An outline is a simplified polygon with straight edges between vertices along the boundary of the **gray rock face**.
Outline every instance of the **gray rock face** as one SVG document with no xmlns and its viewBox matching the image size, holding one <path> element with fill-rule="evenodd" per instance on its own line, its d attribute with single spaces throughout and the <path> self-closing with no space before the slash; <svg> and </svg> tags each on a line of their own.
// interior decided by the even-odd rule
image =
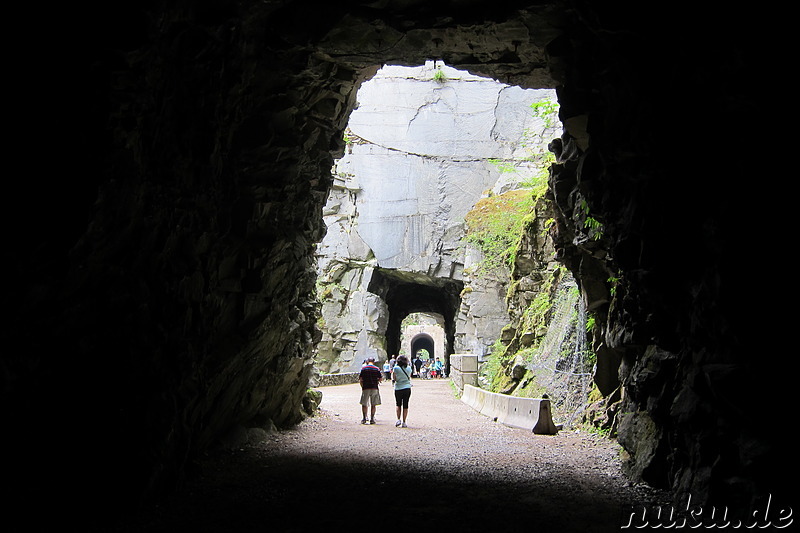
<svg viewBox="0 0 800 533">
<path fill-rule="evenodd" d="M 385 308 L 368 292 L 369 268 L 381 268 L 469 281 L 463 270 L 480 258 L 463 243 L 465 216 L 483 195 L 518 188 L 519 182 L 538 170 L 538 163 L 524 160 L 532 150 L 541 151 L 557 133 L 556 124 L 547 126 L 531 113 L 530 104 L 544 100 L 556 100 L 553 90 L 524 90 L 431 62 L 419 67 L 386 66 L 359 90 L 357 108 L 350 117 L 346 155 L 335 164 L 334 184 L 323 212 L 328 231 L 318 250 L 321 282 L 344 287 L 324 300 L 323 342 L 317 360 L 323 371 L 354 371 L 368 353 L 384 360 Z M 456 350 L 484 353 L 507 321 L 501 282 L 480 282 L 465 298 L 458 320 Z M 514 162 L 517 171 L 501 172 L 499 162 Z"/>
</svg>

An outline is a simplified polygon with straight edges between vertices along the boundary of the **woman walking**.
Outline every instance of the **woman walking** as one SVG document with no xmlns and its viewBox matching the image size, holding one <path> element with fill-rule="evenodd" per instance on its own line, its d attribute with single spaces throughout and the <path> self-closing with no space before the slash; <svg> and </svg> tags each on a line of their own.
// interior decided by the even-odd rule
<svg viewBox="0 0 800 533">
<path fill-rule="evenodd" d="M 406 422 L 409 406 L 409 402 L 412 384 L 408 360 L 406 356 L 400 356 L 397 360 L 397 364 L 393 367 L 391 376 L 394 387 L 394 391 L 396 403 L 396 410 L 397 418 L 396 427 L 407 427 Z"/>
</svg>

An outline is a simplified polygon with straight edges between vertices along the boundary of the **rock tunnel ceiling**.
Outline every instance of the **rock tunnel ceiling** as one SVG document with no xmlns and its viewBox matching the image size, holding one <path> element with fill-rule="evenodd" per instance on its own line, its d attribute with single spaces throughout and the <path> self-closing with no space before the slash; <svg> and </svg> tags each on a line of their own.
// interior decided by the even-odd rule
<svg viewBox="0 0 800 533">
<path fill-rule="evenodd" d="M 762 225 L 742 221 L 749 209 L 768 205 L 769 187 L 732 187 L 737 180 L 770 174 L 772 161 L 739 157 L 753 150 L 741 122 L 759 107 L 744 80 L 762 57 L 759 13 L 681 5 L 658 13 L 573 2 L 503 4 L 479 2 L 356 4 L 345 12 L 330 4 L 315 12 L 305 1 L 279 3 L 221 2 L 178 8 L 119 3 L 103 8 L 106 26 L 79 10 L 62 13 L 49 35 L 60 36 L 64 62 L 45 72 L 27 67 L 31 110 L 43 109 L 60 135 L 46 161 L 33 149 L 42 173 L 61 177 L 64 168 L 82 169 L 73 181 L 55 180 L 43 196 L 41 180 L 15 180 L 7 192 L 20 200 L 4 212 L 7 229 L 29 220 L 31 231 L 14 235 L 3 252 L 10 286 L 7 305 L 17 311 L 5 324 L 7 336 L 26 349 L 3 353 L 3 409 L 14 437 L 8 457 L 22 458 L 10 474 L 21 499 L 77 493 L 67 480 L 87 478 L 88 496 L 109 513 L 179 486 L 193 460 L 232 427 L 273 421 L 283 427 L 299 421 L 315 340 L 314 247 L 324 232 L 319 216 L 329 188 L 332 162 L 344 152 L 342 137 L 358 86 L 382 64 L 423 64 L 428 58 L 521 87 L 557 87 L 565 133 L 553 147 L 559 157 L 549 183 L 557 206 L 558 256 L 585 286 L 606 324 L 598 344 L 618 354 L 628 416 L 619 438 L 631 454 L 630 476 L 704 500 L 746 507 L 773 493 L 780 497 L 789 441 L 758 425 L 764 404 L 743 393 L 769 383 L 768 407 L 782 421 L 791 390 L 786 351 L 774 338 L 756 338 L 766 316 L 740 312 L 764 307 L 757 290 L 741 291 L 741 280 L 753 278 L 744 250 L 769 238 Z M 49 447 L 50 435 L 80 435 L 80 442 L 114 442 L 118 446 L 95 448 L 67 442 L 57 457 Z M 583 206 L 605 225 L 602 240 L 582 241 Z M 699 117 L 714 133 L 688 139 L 684 122 L 675 117 Z M 36 92 L 59 75 L 67 81 L 59 99 Z M 615 306 L 603 304 L 601 285 L 617 278 Z M 752 356 L 769 353 L 770 365 Z"/>
</svg>

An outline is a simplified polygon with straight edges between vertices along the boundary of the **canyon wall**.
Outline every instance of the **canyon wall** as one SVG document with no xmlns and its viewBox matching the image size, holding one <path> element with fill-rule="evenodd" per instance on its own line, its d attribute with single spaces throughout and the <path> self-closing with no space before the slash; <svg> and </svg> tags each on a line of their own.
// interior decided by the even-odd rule
<svg viewBox="0 0 800 533">
<path fill-rule="evenodd" d="M 506 278 L 480 279 L 469 271 L 480 260 L 479 251 L 465 241 L 465 217 L 480 198 L 520 187 L 520 183 L 541 170 L 541 163 L 527 159 L 531 153 L 540 153 L 560 130 L 558 122 L 548 123 L 533 114 L 530 104 L 555 101 L 554 90 L 524 90 L 431 61 L 419 67 L 386 66 L 361 87 L 345 133 L 346 153 L 335 165 L 331 190 L 323 214 L 328 230 L 317 250 L 322 311 L 322 339 L 318 347 L 317 364 L 322 372 L 355 371 L 369 354 L 385 361 L 388 307 L 380 297 L 368 290 L 374 268 L 413 273 L 419 278 L 448 278 L 467 282 L 458 314 L 454 349 L 485 354 L 508 320 L 504 302 Z M 513 164 L 514 171 L 502 171 Z"/>
</svg>

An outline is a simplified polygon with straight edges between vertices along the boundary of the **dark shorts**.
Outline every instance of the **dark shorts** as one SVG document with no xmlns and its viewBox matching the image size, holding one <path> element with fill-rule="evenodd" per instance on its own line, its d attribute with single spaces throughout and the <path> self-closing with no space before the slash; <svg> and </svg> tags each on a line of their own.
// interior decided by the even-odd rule
<svg viewBox="0 0 800 533">
<path fill-rule="evenodd" d="M 408 409 L 409 405 L 409 401 L 411 394 L 411 388 L 404 389 L 396 390 L 394 392 L 397 407 L 401 407 Z"/>
</svg>

